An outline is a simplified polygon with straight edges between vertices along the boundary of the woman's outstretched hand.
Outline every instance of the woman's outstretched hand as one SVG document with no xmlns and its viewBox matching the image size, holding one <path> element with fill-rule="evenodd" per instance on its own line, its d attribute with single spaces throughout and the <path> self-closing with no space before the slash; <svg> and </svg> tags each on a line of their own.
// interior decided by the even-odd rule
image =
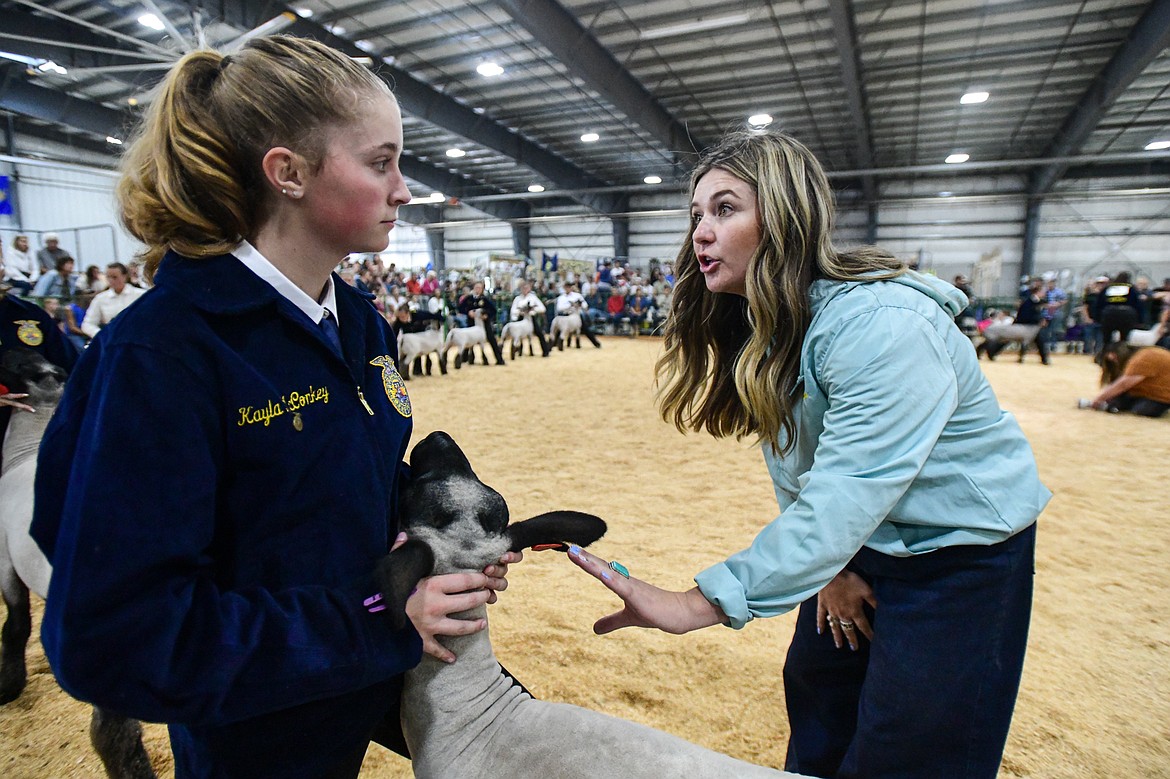
<svg viewBox="0 0 1170 779">
<path fill-rule="evenodd" d="M 671 634 L 680 634 L 717 624 L 726 623 L 727 619 L 720 609 L 705 598 L 697 587 L 685 592 L 668 591 L 619 572 L 625 568 L 618 564 L 611 568 L 610 563 L 574 545 L 569 547 L 568 556 L 576 565 L 602 582 L 624 602 L 624 608 L 597 621 L 594 626 L 595 634 L 606 634 L 625 627 L 655 628 Z"/>
</svg>

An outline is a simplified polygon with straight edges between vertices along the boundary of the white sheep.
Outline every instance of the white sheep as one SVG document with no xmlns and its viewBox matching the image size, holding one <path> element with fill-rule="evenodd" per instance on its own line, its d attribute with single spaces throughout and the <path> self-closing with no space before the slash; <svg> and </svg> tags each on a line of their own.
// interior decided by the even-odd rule
<svg viewBox="0 0 1170 779">
<path fill-rule="evenodd" d="M 488 366 L 489 362 L 484 349 L 484 345 L 487 341 L 485 326 L 482 316 L 477 310 L 469 313 L 473 323 L 468 327 L 450 329 L 444 342 L 439 359 L 441 370 L 445 373 L 448 352 L 453 348 L 457 350 L 454 362 L 455 369 L 459 369 L 462 365 L 464 353 L 468 350 L 472 350 L 475 345 L 479 345 L 480 356 L 483 364 Z"/>
<path fill-rule="evenodd" d="M 440 351 L 443 347 L 444 340 L 436 322 L 425 330 L 414 333 L 400 332 L 398 336 L 399 371 L 404 380 L 409 380 L 410 369 L 416 358 L 425 357 L 427 364 L 426 373 L 430 375 L 430 355 L 434 354 L 439 360 L 440 370 L 443 375 L 447 373 L 446 362 L 440 357 Z"/>
<path fill-rule="evenodd" d="M 47 593 L 51 572 L 50 564 L 29 534 L 33 514 L 34 484 L 38 454 L 43 433 L 62 395 L 65 383 L 65 372 L 31 350 L 14 349 L 5 353 L 0 364 L 0 381 L 14 390 L 28 393 L 27 403 L 37 409 L 36 413 L 14 411 L 9 421 L 3 445 L 0 479 L 0 587 L 8 612 L 0 637 L 0 705 L 13 701 L 23 692 L 27 679 L 25 651 L 31 632 L 30 589 L 43 598 Z M 155 775 L 141 740 L 141 727 L 137 721 L 95 707 L 91 718 L 90 739 L 111 779 L 153 779 Z"/>
<path fill-rule="evenodd" d="M 514 360 L 518 354 L 523 356 L 523 342 L 527 342 L 530 357 L 534 355 L 532 341 L 535 333 L 535 329 L 532 319 L 532 312 L 530 308 L 523 308 L 520 312 L 520 319 L 506 323 L 502 329 L 501 336 L 501 342 L 511 341 L 510 358 Z"/>
<path fill-rule="evenodd" d="M 582 321 L 579 304 L 574 304 L 568 313 L 558 314 L 553 320 L 551 327 L 551 334 L 554 345 L 562 352 L 565 345 L 575 338 L 576 348 L 581 349 L 580 336 L 582 329 Z"/>
<path fill-rule="evenodd" d="M 406 675 L 402 704 L 402 721 L 415 776 L 424 779 L 550 779 L 593 779 L 600 773 L 612 773 L 628 779 L 759 779 L 798 775 L 753 765 L 698 746 L 670 734 L 576 706 L 534 699 L 505 675 L 494 656 L 487 628 L 470 636 L 442 638 L 458 660 L 450 666 L 428 655 Z M 381 578 L 390 616 L 398 622 L 405 620 L 405 601 L 418 578 L 434 572 L 478 571 L 506 552 L 536 545 L 569 542 L 586 545 L 603 535 L 606 523 L 594 516 L 571 511 L 554 512 L 509 525 L 507 505 L 501 496 L 478 480 L 461 450 L 446 433 L 434 432 L 417 445 L 411 454 L 412 477 L 400 503 L 410 539 L 386 559 Z M 482 606 L 458 616 L 486 620 L 486 608 Z"/>
</svg>

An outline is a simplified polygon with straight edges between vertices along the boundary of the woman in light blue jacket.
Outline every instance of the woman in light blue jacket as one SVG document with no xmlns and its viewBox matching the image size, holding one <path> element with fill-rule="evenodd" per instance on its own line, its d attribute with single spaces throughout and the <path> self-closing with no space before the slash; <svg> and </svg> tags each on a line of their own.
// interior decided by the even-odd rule
<svg viewBox="0 0 1170 779">
<path fill-rule="evenodd" d="M 823 777 L 993 778 L 1000 762 L 1020 679 L 1031 605 L 1035 521 L 1051 495 L 1039 480 L 1033 454 L 1014 418 L 1001 409 L 954 317 L 968 304 L 962 293 L 938 279 L 910 271 L 894 256 L 872 247 L 840 252 L 831 245 L 832 191 L 818 162 L 803 145 L 782 133 L 734 133 L 705 155 L 692 177 L 691 230 L 675 264 L 679 276 L 658 371 L 662 415 L 681 429 L 759 439 L 782 512 L 746 548 L 696 576 L 697 588 L 676 594 L 626 576 L 628 570 L 573 548 L 571 557 L 623 599 L 625 608 L 597 622 L 598 634 L 633 625 L 681 633 L 721 623 L 739 629 L 754 619 L 801 608 L 784 672 L 791 731 L 786 770 Z"/>
</svg>

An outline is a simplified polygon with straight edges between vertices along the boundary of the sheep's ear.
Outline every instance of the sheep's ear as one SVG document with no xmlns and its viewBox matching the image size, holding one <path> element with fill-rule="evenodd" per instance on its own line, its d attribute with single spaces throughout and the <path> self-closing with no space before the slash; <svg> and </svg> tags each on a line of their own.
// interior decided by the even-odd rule
<svg viewBox="0 0 1170 779">
<path fill-rule="evenodd" d="M 520 551 L 527 548 L 542 545 L 553 545 L 569 542 L 582 546 L 587 546 L 602 537 L 607 529 L 606 522 L 595 515 L 574 511 L 563 510 L 546 513 L 510 525 L 508 529 L 511 540 L 511 551 Z"/>
<path fill-rule="evenodd" d="M 405 627 L 407 620 L 405 609 L 407 600 L 420 580 L 431 573 L 434 567 L 434 555 L 430 546 L 421 540 L 410 539 L 381 559 L 375 573 L 375 577 L 383 597 L 388 616 L 397 630 Z"/>
</svg>

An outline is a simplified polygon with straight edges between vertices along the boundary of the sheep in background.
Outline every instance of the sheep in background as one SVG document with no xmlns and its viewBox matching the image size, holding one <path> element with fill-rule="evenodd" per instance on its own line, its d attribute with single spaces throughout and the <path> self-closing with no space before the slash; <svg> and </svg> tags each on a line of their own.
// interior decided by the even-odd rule
<svg viewBox="0 0 1170 779">
<path fill-rule="evenodd" d="M 554 345 L 562 352 L 565 345 L 575 338 L 576 348 L 581 349 L 580 338 L 582 330 L 582 320 L 579 306 L 574 305 L 570 313 L 557 315 L 553 320 L 551 327 L 551 334 Z"/>
<path fill-rule="evenodd" d="M 400 332 L 398 336 L 399 372 L 404 380 L 409 380 L 411 367 L 416 359 L 425 357 L 427 375 L 430 375 L 431 362 L 429 356 L 433 354 L 438 358 L 441 374 L 446 375 L 447 371 L 445 359 L 441 356 L 440 351 L 444 345 L 443 337 L 436 322 L 425 330 L 413 333 Z"/>
<path fill-rule="evenodd" d="M 14 349 L 5 353 L 0 364 L 0 381 L 14 391 L 28 393 L 27 403 L 37 409 L 36 413 L 14 411 L 9 421 L 3 445 L 3 468 L 0 472 L 0 588 L 8 613 L 0 638 L 0 706 L 16 700 L 24 690 L 27 680 L 25 652 L 31 632 L 30 589 L 43 598 L 48 589 L 52 568 L 29 534 L 33 511 L 35 473 L 41 438 L 65 389 L 65 372 L 31 350 Z M 90 727 L 91 741 L 111 779 L 153 779 L 155 775 L 141 741 L 141 727 L 138 722 L 94 707 Z"/>
<path fill-rule="evenodd" d="M 487 628 L 470 636 L 444 637 L 443 643 L 458 656 L 450 666 L 428 655 L 406 675 L 402 706 L 404 731 L 411 754 L 415 776 L 424 779 L 496 779 L 594 779 L 601 770 L 616 773 L 628 779 L 690 779 L 792 777 L 797 775 L 749 764 L 698 746 L 667 733 L 576 706 L 535 700 L 504 674 L 494 656 Z M 405 621 L 405 601 L 420 577 L 436 573 L 480 570 L 507 551 L 570 542 L 588 546 L 605 532 L 605 523 L 595 516 L 569 511 L 554 512 L 509 525 L 508 508 L 502 496 L 478 480 L 464 454 L 447 434 L 435 431 L 415 447 L 410 458 L 412 478 L 401 499 L 401 512 L 410 540 L 390 554 L 381 569 L 380 579 L 391 619 Z M 487 620 L 486 607 L 482 606 L 457 616 Z"/>
<path fill-rule="evenodd" d="M 535 329 L 532 320 L 533 313 L 530 308 L 525 308 L 520 311 L 520 319 L 506 323 L 501 331 L 501 341 L 511 341 L 510 358 L 514 360 L 518 355 L 523 356 L 523 341 L 527 342 L 530 357 L 535 355 L 532 344 Z"/>
<path fill-rule="evenodd" d="M 465 353 L 471 351 L 472 357 L 469 361 L 473 361 L 474 346 L 478 344 L 482 362 L 485 366 L 490 364 L 484 350 L 484 344 L 487 343 L 486 324 L 479 312 L 473 311 L 470 315 L 474 323 L 468 327 L 450 329 L 441 349 L 439 359 L 441 370 L 445 373 L 448 352 L 453 348 L 457 350 L 454 362 L 454 368 L 459 369 L 463 362 Z"/>
</svg>

